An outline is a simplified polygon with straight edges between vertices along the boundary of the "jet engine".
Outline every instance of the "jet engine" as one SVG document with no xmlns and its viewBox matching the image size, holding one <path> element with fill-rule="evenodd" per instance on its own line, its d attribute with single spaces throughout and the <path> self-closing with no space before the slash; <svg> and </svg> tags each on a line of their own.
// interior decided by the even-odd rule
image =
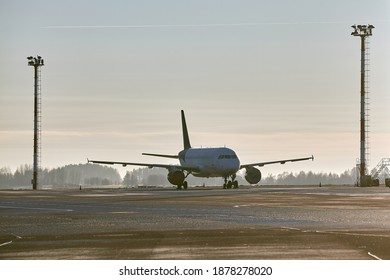
<svg viewBox="0 0 390 280">
<path fill-rule="evenodd" d="M 183 171 L 177 170 L 173 170 L 168 173 L 167 178 L 170 183 L 174 185 L 179 186 L 183 185 L 183 183 L 185 179 L 185 173 L 184 175 Z"/>
<path fill-rule="evenodd" d="M 245 179 L 251 184 L 257 184 L 261 179 L 261 174 L 260 170 L 256 168 L 251 166 L 252 167 L 247 167 L 246 170 Z"/>
</svg>

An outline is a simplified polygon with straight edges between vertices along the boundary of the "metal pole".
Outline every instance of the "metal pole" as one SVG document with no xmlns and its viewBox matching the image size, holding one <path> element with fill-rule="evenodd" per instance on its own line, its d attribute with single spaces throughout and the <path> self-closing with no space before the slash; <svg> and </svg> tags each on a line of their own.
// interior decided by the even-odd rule
<svg viewBox="0 0 390 280">
<path fill-rule="evenodd" d="M 28 61 L 28 65 L 34 67 L 34 133 L 33 156 L 33 175 L 32 182 L 33 190 L 37 190 L 38 186 L 39 158 L 40 149 L 39 145 L 40 137 L 40 128 L 39 124 L 40 120 L 40 98 L 39 71 L 39 67 L 45 65 L 43 60 L 41 56 L 34 57 L 30 56 L 27 57 Z"/>
<path fill-rule="evenodd" d="M 366 174 L 366 154 L 365 149 L 366 151 L 365 134 L 365 80 L 365 34 L 361 36 L 361 85 L 360 83 L 361 89 L 361 109 L 360 116 L 361 114 L 360 121 L 360 156 L 361 160 L 360 165 L 360 175 L 362 179 Z"/>
<path fill-rule="evenodd" d="M 366 144 L 366 122 L 365 117 L 366 113 L 365 94 L 365 83 L 366 73 L 365 64 L 366 42 L 366 37 L 371 36 L 372 34 L 372 29 L 376 27 L 370 24 L 368 25 L 354 25 L 350 26 L 355 30 L 350 35 L 361 37 L 361 80 L 360 84 L 361 90 L 361 95 L 360 130 L 360 185 L 365 186 L 370 185 L 370 178 L 367 177 Z"/>
<path fill-rule="evenodd" d="M 33 157 L 33 178 L 32 180 L 33 190 L 37 190 L 38 182 L 38 69 L 39 65 L 35 64 L 34 67 L 34 136 Z"/>
</svg>

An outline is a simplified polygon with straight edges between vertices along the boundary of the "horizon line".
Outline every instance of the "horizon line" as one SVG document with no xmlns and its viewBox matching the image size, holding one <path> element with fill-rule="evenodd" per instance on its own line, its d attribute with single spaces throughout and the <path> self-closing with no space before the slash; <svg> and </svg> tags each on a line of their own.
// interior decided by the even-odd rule
<svg viewBox="0 0 390 280">
<path fill-rule="evenodd" d="M 357 21 L 305 21 L 301 22 L 261 22 L 227 23 L 220 23 L 180 24 L 145 24 L 123 25 L 56 25 L 42 26 L 41 29 L 100 29 L 123 28 L 176 28 L 211 27 L 236 27 L 272 25 L 296 25 L 319 24 L 352 24 Z M 390 20 L 372 20 L 366 22 L 390 22 Z"/>
</svg>

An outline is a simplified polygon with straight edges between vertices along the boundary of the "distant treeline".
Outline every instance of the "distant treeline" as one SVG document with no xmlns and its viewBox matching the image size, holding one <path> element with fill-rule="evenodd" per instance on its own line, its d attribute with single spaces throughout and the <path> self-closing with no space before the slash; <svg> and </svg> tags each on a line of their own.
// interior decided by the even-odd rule
<svg viewBox="0 0 390 280">
<path fill-rule="evenodd" d="M 356 184 L 357 180 L 357 172 L 355 167 L 351 170 L 347 170 L 341 174 L 331 173 L 325 173 L 321 172 L 319 173 L 315 173 L 311 171 L 307 172 L 302 171 L 298 173 L 291 173 L 285 172 L 276 176 L 270 174 L 266 177 L 262 179 L 261 184 L 268 185 L 313 185 L 317 184 L 330 185 L 351 185 Z"/>
<path fill-rule="evenodd" d="M 122 178 L 116 169 L 109 167 L 99 165 L 85 164 L 80 164 L 76 165 L 66 165 L 66 166 L 54 169 L 43 169 L 39 174 L 39 186 L 66 187 L 85 185 L 120 185 L 122 182 Z M 0 168 L 0 188 L 15 187 L 22 187 L 31 186 L 32 173 L 33 173 L 31 165 L 21 165 L 13 174 L 9 168 Z"/>
<path fill-rule="evenodd" d="M 148 186 L 171 186 L 167 179 L 167 170 L 160 168 L 139 168 L 127 172 L 123 180 L 117 170 L 111 167 L 92 164 L 79 164 L 77 165 L 67 165 L 63 167 L 52 169 L 45 169 L 40 172 L 40 185 L 54 187 L 76 187 L 80 185 L 90 185 L 94 186 L 109 185 L 124 185 L 125 187 Z M 341 174 L 329 173 L 315 173 L 311 171 L 307 172 L 302 171 L 298 173 L 285 172 L 278 175 L 269 174 L 261 179 L 260 185 L 306 185 L 321 184 L 325 185 L 340 184 L 355 184 L 357 180 L 357 176 L 356 167 Z M 21 165 L 14 173 L 8 168 L 0 168 L 0 188 L 19 187 L 26 187 L 31 186 L 32 173 L 32 169 L 31 165 Z M 211 186 L 223 184 L 223 178 L 198 178 L 190 175 L 187 179 L 189 186 Z M 242 176 L 237 175 L 237 179 L 240 185 L 246 185 L 248 184 Z"/>
</svg>

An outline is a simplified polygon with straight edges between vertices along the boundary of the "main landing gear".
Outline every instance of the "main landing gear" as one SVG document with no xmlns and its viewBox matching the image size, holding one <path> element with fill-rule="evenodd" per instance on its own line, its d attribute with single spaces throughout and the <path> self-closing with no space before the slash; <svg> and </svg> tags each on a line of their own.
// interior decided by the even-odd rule
<svg viewBox="0 0 390 280">
<path fill-rule="evenodd" d="M 236 180 L 236 176 L 235 174 L 231 176 L 231 180 L 228 180 L 228 177 L 225 177 L 224 180 L 223 189 L 232 189 L 230 188 L 238 189 L 238 181 Z"/>
</svg>

